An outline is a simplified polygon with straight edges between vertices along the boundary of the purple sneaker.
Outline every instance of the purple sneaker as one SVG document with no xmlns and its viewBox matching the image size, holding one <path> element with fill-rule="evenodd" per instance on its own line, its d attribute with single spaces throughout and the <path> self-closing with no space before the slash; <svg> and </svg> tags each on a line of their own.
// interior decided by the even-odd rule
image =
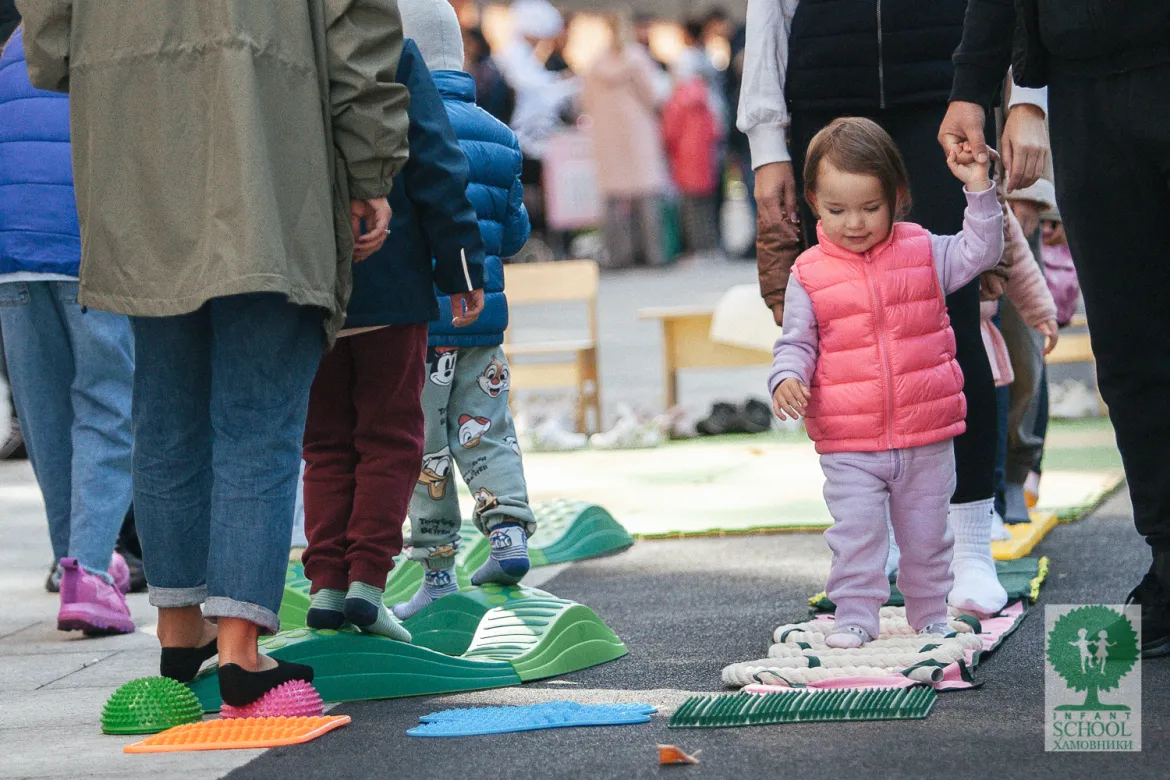
<svg viewBox="0 0 1170 780">
<path fill-rule="evenodd" d="M 124 557 L 119 552 L 113 552 L 110 565 L 107 571 L 114 580 L 114 583 L 120 593 L 124 594 L 130 592 L 131 580 L 131 575 L 129 567 Z"/>
<path fill-rule="evenodd" d="M 58 616 L 58 629 L 63 631 L 80 630 L 89 635 L 132 633 L 135 629 L 125 598 L 118 589 L 101 578 L 83 570 L 75 558 L 65 558 L 60 561 L 63 572 L 60 588 L 61 605 Z"/>
</svg>

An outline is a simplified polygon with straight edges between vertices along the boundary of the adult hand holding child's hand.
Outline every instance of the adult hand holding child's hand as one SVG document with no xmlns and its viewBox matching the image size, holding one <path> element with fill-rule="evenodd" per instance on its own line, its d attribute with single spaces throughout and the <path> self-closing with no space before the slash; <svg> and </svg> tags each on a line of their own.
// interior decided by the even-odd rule
<svg viewBox="0 0 1170 780">
<path fill-rule="evenodd" d="M 965 184 L 969 192 L 980 192 L 989 188 L 991 184 L 988 174 L 988 161 L 980 162 L 977 158 L 974 148 L 969 142 L 961 142 L 950 147 L 947 153 L 947 164 L 953 175 Z M 996 156 L 993 150 L 988 150 L 992 156 L 992 162 Z"/>
<path fill-rule="evenodd" d="M 782 381 L 777 387 L 773 395 L 773 407 L 776 414 L 781 420 L 797 420 L 804 416 L 810 397 L 809 391 L 806 385 L 798 379 L 789 378 Z"/>
</svg>

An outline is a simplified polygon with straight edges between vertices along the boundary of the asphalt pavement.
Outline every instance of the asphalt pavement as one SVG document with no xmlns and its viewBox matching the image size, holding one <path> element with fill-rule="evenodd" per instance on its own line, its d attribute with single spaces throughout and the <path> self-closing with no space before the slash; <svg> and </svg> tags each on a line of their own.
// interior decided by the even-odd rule
<svg viewBox="0 0 1170 780">
<path fill-rule="evenodd" d="M 822 588 L 830 558 L 821 535 L 778 535 L 643 542 L 621 556 L 573 565 L 541 587 L 560 596 L 590 604 L 625 641 L 631 653 L 621 660 L 548 682 L 481 693 L 345 704 L 332 711 L 351 715 L 354 723 L 309 745 L 272 750 L 228 776 L 234 780 L 305 778 L 641 778 L 645 777 L 846 779 L 851 778 L 1162 778 L 1169 776 L 1170 658 L 1144 662 L 1143 750 L 1140 754 L 1044 753 L 1043 608 L 1045 604 L 1120 603 L 1149 563 L 1149 551 L 1133 529 L 1127 497 L 1120 493 L 1087 519 L 1055 529 L 1037 551 L 1051 558 L 1050 580 L 1020 627 L 977 671 L 978 689 L 943 693 L 927 720 L 766 726 L 707 730 L 668 730 L 668 714 L 690 693 L 722 690 L 719 673 L 726 663 L 764 657 L 774 626 L 804 618 L 808 596 Z M 404 734 L 424 714 L 455 706 L 514 704 L 565 698 L 582 701 L 645 701 L 664 709 L 649 725 L 564 729 L 456 739 L 419 739 Z M 701 759 L 699 766 L 657 766 L 657 743 L 677 744 Z"/>
</svg>

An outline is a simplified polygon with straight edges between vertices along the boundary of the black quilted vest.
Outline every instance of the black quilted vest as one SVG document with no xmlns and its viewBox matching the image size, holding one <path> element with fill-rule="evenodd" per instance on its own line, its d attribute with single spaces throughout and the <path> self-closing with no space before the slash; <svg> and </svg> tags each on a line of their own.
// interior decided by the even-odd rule
<svg viewBox="0 0 1170 780">
<path fill-rule="evenodd" d="M 813 110 L 863 112 L 896 106 L 948 101 L 954 72 L 951 58 L 962 37 L 966 0 L 801 0 L 794 16 L 789 41 L 789 62 L 785 89 L 790 111 Z"/>
</svg>

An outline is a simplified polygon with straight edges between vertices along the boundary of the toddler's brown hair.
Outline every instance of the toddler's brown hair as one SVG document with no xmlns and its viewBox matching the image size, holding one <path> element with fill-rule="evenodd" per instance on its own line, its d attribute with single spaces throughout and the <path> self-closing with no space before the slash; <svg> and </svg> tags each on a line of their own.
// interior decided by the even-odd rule
<svg viewBox="0 0 1170 780">
<path fill-rule="evenodd" d="M 854 117 L 844 117 L 833 121 L 814 136 L 808 148 L 803 174 L 806 200 L 815 212 L 815 205 L 810 195 L 816 191 L 821 162 L 826 161 L 841 172 L 874 176 L 880 183 L 894 219 L 901 219 L 909 212 L 911 204 L 909 177 L 901 154 L 890 135 L 876 123 L 869 119 Z"/>
</svg>

